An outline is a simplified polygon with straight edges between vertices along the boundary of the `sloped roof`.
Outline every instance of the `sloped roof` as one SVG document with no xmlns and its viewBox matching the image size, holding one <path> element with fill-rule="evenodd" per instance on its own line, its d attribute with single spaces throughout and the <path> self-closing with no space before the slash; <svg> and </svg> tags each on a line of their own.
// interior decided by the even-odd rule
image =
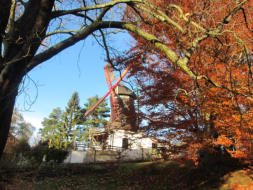
<svg viewBox="0 0 253 190">
<path fill-rule="evenodd" d="M 122 85 L 118 85 L 115 89 L 115 93 L 118 95 L 124 95 L 131 96 L 135 97 L 134 93 L 128 88 L 126 86 Z"/>
</svg>

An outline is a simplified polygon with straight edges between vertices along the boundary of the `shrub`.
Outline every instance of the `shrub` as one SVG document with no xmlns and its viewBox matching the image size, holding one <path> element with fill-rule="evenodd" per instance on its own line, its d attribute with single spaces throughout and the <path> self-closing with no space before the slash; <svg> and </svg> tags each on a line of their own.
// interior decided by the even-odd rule
<svg viewBox="0 0 253 190">
<path fill-rule="evenodd" d="M 7 169 L 12 169 L 17 168 L 17 163 L 15 159 L 13 159 L 13 154 L 3 154 L 1 158 L 0 159 L 0 170 Z"/>
<path fill-rule="evenodd" d="M 59 149 L 51 148 L 48 147 L 47 143 L 42 143 L 33 148 L 32 149 L 30 152 L 30 159 L 34 160 L 35 162 L 39 164 L 43 161 L 50 162 L 48 161 L 53 161 L 59 163 L 63 162 L 63 161 L 66 157 L 68 153 L 68 151 Z M 45 160 L 42 159 L 45 158 Z"/>
<path fill-rule="evenodd" d="M 68 155 L 68 151 L 64 150 L 57 149 L 53 148 L 49 148 L 46 155 L 46 160 L 47 162 L 53 160 L 53 161 L 58 163 L 62 163 L 67 156 Z"/>
<path fill-rule="evenodd" d="M 21 154 L 23 155 L 27 154 L 27 151 L 28 153 L 31 149 L 30 145 L 28 143 L 27 139 L 21 139 L 18 144 L 17 143 L 14 147 L 13 145 L 12 152 L 13 154 L 17 156 Z"/>
<path fill-rule="evenodd" d="M 212 147 L 206 147 L 208 146 L 204 147 L 198 152 L 198 157 L 199 167 L 207 169 L 207 170 L 212 169 L 218 168 L 222 166 L 223 167 L 237 167 L 239 163 L 237 159 L 232 158 L 229 153 L 225 149 L 220 146 Z"/>
</svg>

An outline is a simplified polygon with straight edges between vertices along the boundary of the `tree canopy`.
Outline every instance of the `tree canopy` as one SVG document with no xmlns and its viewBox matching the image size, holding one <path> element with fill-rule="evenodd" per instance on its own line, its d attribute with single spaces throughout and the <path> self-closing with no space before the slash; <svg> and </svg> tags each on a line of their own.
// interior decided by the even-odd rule
<svg viewBox="0 0 253 190">
<path fill-rule="evenodd" d="M 130 8 L 126 10 L 125 19 L 130 22 L 139 22 L 138 29 L 153 35 L 153 41 L 148 42 L 138 34 L 133 34 L 136 43 L 126 56 L 115 59 L 115 63 L 128 64 L 134 62 L 132 69 L 132 75 L 136 83 L 142 90 L 140 102 L 144 111 L 141 115 L 146 124 L 142 127 L 153 135 L 165 137 L 166 142 L 170 144 L 172 151 L 178 150 L 173 146 L 173 142 L 181 142 L 184 151 L 189 150 L 194 153 L 204 146 L 224 146 L 234 157 L 251 159 L 252 155 L 252 84 L 252 50 L 253 28 L 252 1 L 162 1 L 151 1 L 143 7 L 136 5 L 143 12 L 138 12 Z"/>
</svg>

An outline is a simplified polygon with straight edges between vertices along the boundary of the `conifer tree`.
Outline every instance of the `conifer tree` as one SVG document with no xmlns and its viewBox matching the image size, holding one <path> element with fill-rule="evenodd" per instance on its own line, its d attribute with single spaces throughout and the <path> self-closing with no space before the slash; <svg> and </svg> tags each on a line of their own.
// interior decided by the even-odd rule
<svg viewBox="0 0 253 190">
<path fill-rule="evenodd" d="M 42 123 L 44 127 L 41 131 L 41 133 L 42 137 L 49 141 L 49 145 L 50 147 L 54 147 L 60 149 L 67 149 L 73 147 L 77 137 L 78 131 L 80 127 L 79 126 L 82 122 L 82 111 L 80 106 L 79 105 L 79 97 L 77 92 L 74 92 L 67 105 L 64 112 L 59 108 L 54 109 L 52 113 L 49 116 L 49 118 L 44 118 L 43 122 Z"/>
<path fill-rule="evenodd" d="M 106 117 L 109 117 L 109 113 L 110 111 L 105 101 L 100 104 L 87 118 L 83 119 L 84 112 L 92 107 L 99 99 L 97 95 L 88 99 L 88 103 L 85 104 L 85 108 L 81 108 L 79 104 L 79 97 L 77 92 L 74 92 L 67 105 L 64 112 L 59 108 L 55 108 L 49 116 L 48 118 L 44 118 L 42 124 L 44 127 L 40 132 L 44 140 L 48 141 L 50 147 L 54 147 L 58 149 L 64 149 L 66 150 L 73 147 L 76 142 L 84 141 L 88 141 L 88 132 L 91 127 L 103 127 L 107 122 Z"/>
<path fill-rule="evenodd" d="M 44 127 L 40 132 L 41 136 L 45 139 L 43 140 L 49 141 L 49 145 L 58 149 L 64 148 L 62 143 L 64 142 L 63 136 L 64 138 L 64 132 L 62 122 L 62 111 L 59 107 L 54 109 L 53 109 L 52 113 L 50 113 L 49 117 L 44 119 L 42 123 L 42 124 Z"/>
<path fill-rule="evenodd" d="M 102 103 L 98 105 L 94 111 L 87 117 L 85 123 L 84 121 L 84 125 L 85 125 L 89 127 L 95 127 L 95 128 L 99 127 L 103 127 L 107 122 L 106 118 L 110 116 L 109 111 L 110 113 L 110 110 L 106 101 L 103 101 Z M 85 110 L 89 110 L 90 109 L 98 102 L 100 98 L 99 98 L 97 94 L 96 96 L 89 98 L 88 97 L 88 102 L 83 106 L 85 106 Z"/>
</svg>

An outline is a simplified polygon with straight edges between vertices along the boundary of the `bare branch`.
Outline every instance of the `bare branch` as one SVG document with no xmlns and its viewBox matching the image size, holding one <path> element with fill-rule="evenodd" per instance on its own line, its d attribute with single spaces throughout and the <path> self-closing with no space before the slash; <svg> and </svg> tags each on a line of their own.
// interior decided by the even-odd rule
<svg viewBox="0 0 253 190">
<path fill-rule="evenodd" d="M 207 30 L 195 22 L 190 20 L 187 18 L 187 13 L 186 15 L 184 14 L 182 9 L 178 6 L 174 4 L 170 4 L 168 7 L 169 10 L 169 8 L 173 8 L 177 9 L 180 15 L 179 16 L 186 22 L 193 25 L 193 26 L 197 28 L 202 32 L 207 32 Z"/>
<path fill-rule="evenodd" d="M 187 14 L 184 14 L 182 9 L 178 6 L 174 4 L 170 4 L 168 7 L 168 9 L 170 8 L 174 8 L 178 10 L 179 13 L 181 18 L 183 18 L 184 21 L 190 24 L 191 24 L 202 32 L 205 33 L 210 36 L 214 36 L 212 37 L 219 35 L 219 33 L 223 28 L 224 24 L 228 24 L 231 20 L 234 15 L 235 15 L 237 11 L 241 9 L 241 7 L 249 0 L 244 0 L 238 4 L 231 10 L 225 18 L 224 16 L 223 22 L 219 25 L 217 29 L 213 30 L 207 30 L 195 22 L 187 18 Z"/>
<path fill-rule="evenodd" d="M 68 38 L 58 43 L 41 53 L 35 56 L 34 57 L 30 62 L 27 67 L 28 72 L 30 70 L 42 62 L 47 60 L 54 56 L 63 50 L 73 45 L 81 40 L 83 40 L 89 35 L 93 33 L 94 31 L 105 28 L 120 28 L 122 24 L 122 22 L 115 22 L 105 21 L 101 21 L 99 22 L 95 22 L 85 28 L 79 32 Z"/>
<path fill-rule="evenodd" d="M 1 0 L 0 3 L 0 19 L 1 17 L 0 22 L 0 65 L 2 61 L 2 41 L 4 37 L 6 29 L 6 27 L 8 23 L 10 10 L 11 8 L 11 0 Z"/>
<path fill-rule="evenodd" d="M 69 10 L 58 10 L 53 12 L 52 14 L 52 18 L 54 18 L 62 16 L 69 14 L 71 14 L 84 11 L 100 9 L 110 7 L 112 7 L 118 4 L 122 3 L 126 3 L 137 2 L 141 3 L 144 1 L 142 0 L 114 0 L 116 1 L 112 1 L 108 3 L 94 5 L 94 6 L 87 7 L 83 7 L 75 9 Z"/>
<path fill-rule="evenodd" d="M 232 11 L 230 11 L 228 15 L 223 19 L 223 22 L 221 26 L 223 27 L 224 24 L 228 24 L 231 20 L 234 15 L 235 15 L 237 11 L 241 9 L 241 7 L 249 0 L 245 0 L 239 3 L 234 7 Z"/>
<path fill-rule="evenodd" d="M 16 1 L 19 2 L 24 6 L 22 7 L 26 8 L 28 3 L 23 1 L 24 0 L 20 0 Z"/>
<path fill-rule="evenodd" d="M 94 20 L 88 16 L 86 15 L 88 14 L 77 13 L 73 13 L 73 15 L 84 18 L 92 22 L 94 22 Z M 86 24 L 86 21 L 85 22 Z"/>
<path fill-rule="evenodd" d="M 135 7 L 147 13 L 156 18 L 162 22 L 166 22 L 172 25 L 177 28 L 180 32 L 184 33 L 184 29 L 177 23 L 168 17 L 168 16 L 158 9 L 157 8 L 155 9 L 153 5 L 151 8 L 152 8 L 152 10 L 148 9 L 143 6 L 139 4 L 135 4 Z M 154 8 L 156 11 L 157 12 L 154 12 Z M 152 5 L 148 5 L 150 6 Z"/>
<path fill-rule="evenodd" d="M 75 30 L 67 30 L 63 31 L 59 30 L 54 31 L 47 34 L 46 34 L 45 38 L 46 38 L 53 35 L 58 34 L 69 34 L 73 36 L 74 34 L 72 33 L 76 33 L 81 31 L 86 25 L 82 25 L 79 29 Z"/>
<path fill-rule="evenodd" d="M 116 30 L 110 31 L 105 33 L 104 31 L 103 34 L 104 35 L 106 36 L 107 35 L 113 34 L 117 34 L 121 32 L 123 32 L 123 30 L 118 30 L 114 29 Z M 102 35 L 101 34 L 97 34 L 93 33 L 93 36 L 98 37 L 102 37 Z"/>
<path fill-rule="evenodd" d="M 74 34 L 73 33 L 79 32 L 76 30 L 67 30 L 65 31 L 55 31 L 47 34 L 45 37 L 46 38 L 53 35 L 60 34 L 68 34 L 73 36 Z"/>
<path fill-rule="evenodd" d="M 97 19 L 98 20 L 102 20 L 102 19 L 107 12 L 109 11 L 111 7 L 105 7 L 100 14 Z"/>
<path fill-rule="evenodd" d="M 7 32 L 9 32 L 13 29 L 15 20 L 15 12 L 16 8 L 17 0 L 13 0 L 11 6 L 10 15 L 9 19 L 9 23 L 7 27 Z"/>
<path fill-rule="evenodd" d="M 240 9 L 242 10 L 245 22 L 246 25 L 249 31 L 253 32 L 253 31 L 249 26 L 248 20 L 246 14 L 245 9 L 243 8 Z"/>
<path fill-rule="evenodd" d="M 104 46 L 105 52 L 106 52 L 106 56 L 108 61 L 112 66 L 113 68 L 114 66 L 112 63 L 110 56 L 109 48 L 108 48 L 105 36 L 102 30 L 100 28 L 99 32 L 100 31 L 102 38 Z"/>
<path fill-rule="evenodd" d="M 196 79 L 197 76 L 187 67 L 188 60 L 189 61 L 187 57 L 180 57 L 171 49 L 165 44 L 153 35 L 146 32 L 137 27 L 136 25 L 132 24 L 123 24 L 122 27 L 123 28 L 128 30 L 150 42 L 158 49 L 163 52 L 172 63 L 178 66 L 193 79 Z"/>
</svg>

